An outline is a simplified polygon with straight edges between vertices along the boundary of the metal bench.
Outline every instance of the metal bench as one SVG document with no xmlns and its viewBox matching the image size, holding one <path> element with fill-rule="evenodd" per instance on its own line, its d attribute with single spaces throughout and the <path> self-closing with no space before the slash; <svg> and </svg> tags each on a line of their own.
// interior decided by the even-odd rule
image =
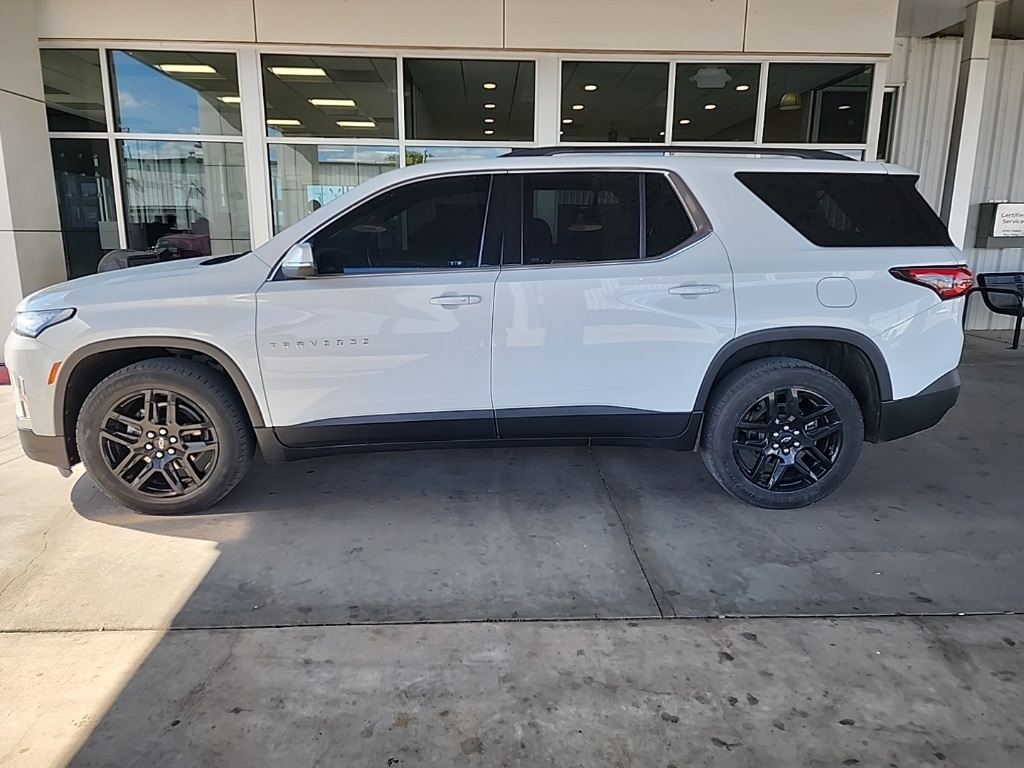
<svg viewBox="0 0 1024 768">
<path fill-rule="evenodd" d="M 965 294 L 964 323 L 966 323 L 967 304 L 972 293 L 981 293 L 985 304 L 990 311 L 996 314 L 1014 316 L 1016 320 L 1011 348 L 1015 350 L 1019 348 L 1022 324 L 1024 320 L 1024 272 L 1014 273 L 984 273 L 976 275 L 978 284 Z"/>
</svg>

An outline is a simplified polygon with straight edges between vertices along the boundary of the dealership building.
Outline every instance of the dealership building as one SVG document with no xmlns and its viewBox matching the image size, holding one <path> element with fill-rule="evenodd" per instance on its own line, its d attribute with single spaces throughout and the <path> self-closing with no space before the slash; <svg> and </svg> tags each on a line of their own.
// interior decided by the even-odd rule
<svg viewBox="0 0 1024 768">
<path fill-rule="evenodd" d="M 253 247 L 353 186 L 388 169 L 439 159 L 496 155 L 513 148 L 543 145 L 730 145 L 738 147 L 809 147 L 835 150 L 858 160 L 886 159 L 918 171 L 920 189 L 942 217 L 976 273 L 1024 270 L 1024 209 L 986 204 L 1024 202 L 1024 35 L 1024 0 L 640 0 L 627 4 L 602 0 L 173 0 L 1 0 L 0 43 L 0 319 L 6 325 L 20 297 L 49 284 L 94 272 L 110 250 L 173 247 L 187 254 L 233 252 Z M 971 328 L 1003 328 L 1010 320 L 989 314 L 980 301 L 967 318 Z"/>
</svg>

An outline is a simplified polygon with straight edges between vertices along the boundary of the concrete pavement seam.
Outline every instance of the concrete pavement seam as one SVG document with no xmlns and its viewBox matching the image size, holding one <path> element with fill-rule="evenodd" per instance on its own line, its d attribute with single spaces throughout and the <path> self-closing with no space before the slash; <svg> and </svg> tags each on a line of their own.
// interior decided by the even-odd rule
<svg viewBox="0 0 1024 768">
<path fill-rule="evenodd" d="M 635 558 L 650 591 L 653 600 L 661 618 L 665 618 L 665 614 L 642 561 L 637 551 L 630 531 L 627 526 L 608 483 L 591 449 L 587 449 L 597 473 L 601 480 L 607 496 L 624 531 L 630 548 Z"/>
</svg>

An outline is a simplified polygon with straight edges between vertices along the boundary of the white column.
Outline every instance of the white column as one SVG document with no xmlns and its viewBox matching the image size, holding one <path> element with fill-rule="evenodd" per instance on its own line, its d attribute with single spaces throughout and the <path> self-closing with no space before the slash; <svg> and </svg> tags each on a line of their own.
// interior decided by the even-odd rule
<svg viewBox="0 0 1024 768">
<path fill-rule="evenodd" d="M 992 0 L 979 0 L 968 7 L 964 35 L 952 128 L 940 213 L 947 225 L 953 242 L 960 248 L 964 247 L 983 110 L 989 54 L 996 2 Z"/>
<path fill-rule="evenodd" d="M 5 336 L 17 303 L 25 294 L 66 279 L 66 274 L 47 130 L 36 25 L 34 0 L 4 0 L 0 36 L 0 328 Z"/>
</svg>

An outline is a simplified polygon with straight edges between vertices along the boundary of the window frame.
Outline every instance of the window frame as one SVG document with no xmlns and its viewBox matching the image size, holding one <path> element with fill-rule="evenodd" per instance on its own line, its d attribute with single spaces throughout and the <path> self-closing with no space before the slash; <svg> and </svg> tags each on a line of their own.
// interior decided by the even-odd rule
<svg viewBox="0 0 1024 768">
<path fill-rule="evenodd" d="M 416 268 L 400 271 L 365 272 L 361 273 L 320 274 L 305 278 L 288 278 L 282 275 L 282 267 L 287 251 L 275 265 L 270 280 L 297 280 L 316 281 L 341 278 L 354 279 L 372 277 L 403 276 L 414 274 L 449 274 L 455 272 L 498 270 L 500 265 L 483 263 L 486 248 L 495 236 L 495 227 L 501 226 L 492 220 L 499 219 L 500 213 L 492 203 L 497 194 L 504 194 L 502 179 L 506 174 L 501 168 L 487 171 L 473 171 L 438 173 L 402 180 L 361 199 L 305 235 L 294 244 L 312 244 L 312 240 L 322 231 L 352 213 L 386 195 L 420 183 L 426 183 L 443 179 L 471 176 L 486 176 L 490 178 L 476 265 L 470 267 Z M 500 228 L 497 243 L 500 248 Z"/>
<path fill-rule="evenodd" d="M 501 269 L 519 269 L 576 268 L 590 266 L 636 264 L 655 264 L 674 257 L 705 240 L 713 231 L 709 218 L 684 181 L 673 170 L 649 168 L 640 166 L 624 166 L 611 169 L 606 166 L 587 166 L 583 167 L 509 170 L 508 175 L 509 179 Z M 653 257 L 646 257 L 646 203 L 644 178 L 640 178 L 639 189 L 639 258 L 564 263 L 528 264 L 523 262 L 523 233 L 525 226 L 523 203 L 523 175 L 542 173 L 634 173 L 642 176 L 646 174 L 664 176 L 678 199 L 693 228 L 692 234 L 676 247 L 661 255 Z M 510 251 L 518 257 L 518 261 L 506 261 L 506 254 Z"/>
<path fill-rule="evenodd" d="M 504 142 L 510 148 L 552 145 L 597 147 L 610 145 L 597 142 L 574 144 L 559 137 L 562 61 L 666 62 L 670 65 L 666 114 L 666 136 L 670 136 L 674 102 L 674 80 L 678 64 L 761 63 L 757 130 L 754 142 L 730 142 L 731 147 L 785 147 L 798 145 L 762 141 L 768 68 L 772 63 L 860 63 L 876 65 L 868 117 L 867 142 L 856 145 L 816 144 L 813 148 L 858 153 L 858 159 L 874 160 L 888 57 L 861 53 L 812 55 L 804 54 L 771 54 L 715 53 L 674 54 L 631 51 L 580 52 L 531 50 L 511 51 L 466 47 L 441 51 L 427 48 L 374 47 L 355 45 L 314 45 L 291 43 L 232 43 L 189 40 L 146 41 L 99 38 L 87 40 L 55 36 L 38 42 L 39 49 L 86 49 L 99 51 L 107 128 L 106 132 L 48 131 L 49 138 L 107 138 L 111 159 L 120 247 L 128 247 L 121 175 L 115 142 L 125 135 L 113 132 L 113 100 L 108 59 L 110 50 L 166 50 L 235 53 L 242 108 L 242 136 L 187 136 L 196 140 L 239 142 L 244 146 L 250 238 L 254 246 L 274 238 L 268 146 L 274 143 L 338 145 L 393 143 L 401 166 L 405 168 L 405 154 L 407 147 L 487 147 L 488 142 L 411 140 L 405 136 L 404 98 L 398 98 L 398 140 L 311 137 L 267 137 L 261 54 L 309 55 L 311 50 L 327 56 L 395 57 L 400 90 L 404 85 L 403 58 L 450 58 L 528 60 L 535 61 L 534 142 Z M 183 134 L 131 135 L 132 139 L 179 140 Z M 651 146 L 619 142 L 610 146 Z M 695 142 L 671 142 L 682 148 Z M 692 216 L 697 209 L 683 201 Z"/>
</svg>

